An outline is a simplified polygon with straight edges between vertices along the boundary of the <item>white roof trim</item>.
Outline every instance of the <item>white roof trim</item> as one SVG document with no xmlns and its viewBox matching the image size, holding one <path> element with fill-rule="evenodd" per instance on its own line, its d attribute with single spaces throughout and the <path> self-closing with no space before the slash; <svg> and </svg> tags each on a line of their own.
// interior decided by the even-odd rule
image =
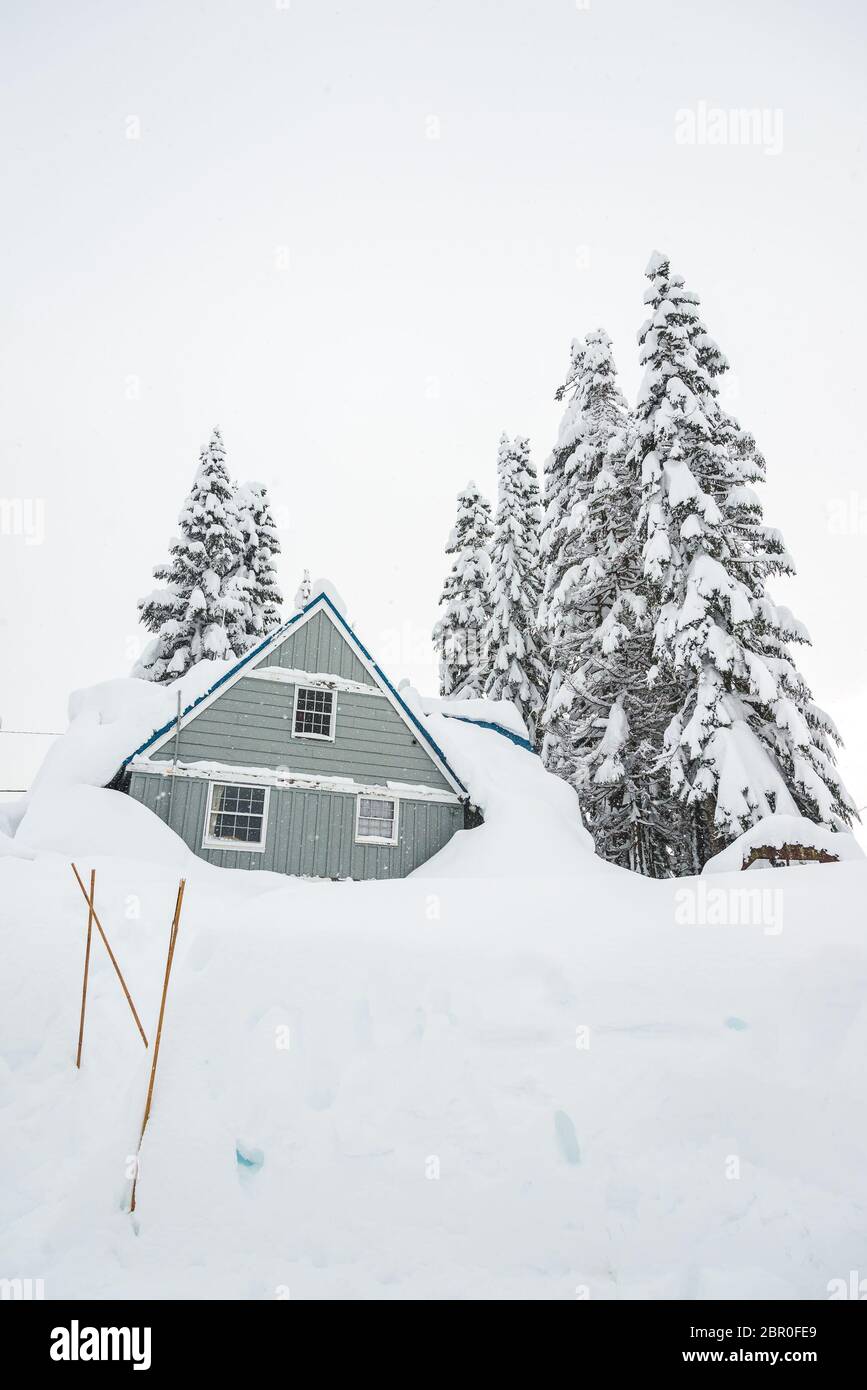
<svg viewBox="0 0 867 1390">
<path fill-rule="evenodd" d="M 345 693 L 355 693 L 384 699 L 385 692 L 379 687 L 326 673 L 311 673 L 299 668 L 288 668 L 277 666 L 258 666 L 245 672 L 245 678 L 280 684 L 288 684 L 312 688 L 323 688 Z"/>
<path fill-rule="evenodd" d="M 416 741 L 459 797 L 466 796 L 466 791 L 448 766 L 424 736 L 420 737 L 420 727 L 416 727 L 408 713 L 379 675 L 373 663 L 347 624 L 343 626 L 337 621 L 324 594 L 318 597 L 301 617 L 285 628 L 277 629 L 273 636 L 252 660 L 245 661 L 236 672 L 217 686 L 212 692 L 182 715 L 179 726 L 182 730 L 240 680 L 256 671 L 271 653 L 297 632 L 319 613 L 324 613 L 370 675 L 375 684 L 395 710 Z M 177 725 L 174 721 L 159 738 L 146 746 L 149 756 L 169 744 L 175 737 Z"/>
<path fill-rule="evenodd" d="M 230 764 L 204 760 L 190 763 L 179 761 L 176 768 L 171 762 L 153 762 L 143 756 L 132 760 L 128 765 L 128 772 L 169 778 L 175 776 L 192 779 L 271 786 L 281 788 L 307 790 L 320 790 L 351 795 L 380 796 L 389 798 L 400 797 L 405 800 L 422 800 L 459 806 L 461 800 L 454 793 L 420 784 L 409 784 L 389 780 L 382 784 L 371 784 L 358 782 L 349 777 L 294 773 L 287 770 Z"/>
</svg>

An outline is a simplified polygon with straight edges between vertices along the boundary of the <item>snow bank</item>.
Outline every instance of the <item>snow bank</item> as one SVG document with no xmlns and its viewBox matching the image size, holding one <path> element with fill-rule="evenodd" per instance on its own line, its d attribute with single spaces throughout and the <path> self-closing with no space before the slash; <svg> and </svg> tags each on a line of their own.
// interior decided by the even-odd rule
<svg viewBox="0 0 867 1390">
<path fill-rule="evenodd" d="M 183 709 L 203 694 L 236 663 L 232 661 L 202 661 L 177 681 L 163 685 L 133 678 L 113 680 L 74 692 L 69 699 L 69 730 L 51 745 L 31 789 L 31 796 L 44 791 L 77 785 L 104 786 L 115 774 L 124 758 L 176 715 L 179 690 Z"/>
<path fill-rule="evenodd" d="M 193 857 L 182 840 L 145 806 L 123 793 L 87 786 L 56 789 L 34 797 L 19 827 L 13 845 L 26 851 L 52 851 L 73 859 L 85 855 L 112 856 L 157 862 L 180 869 L 188 866 Z"/>
<path fill-rule="evenodd" d="M 609 869 L 587 855 L 581 883 L 551 878 L 312 885 L 254 873 L 190 878 L 185 898 L 134 1218 L 128 1216 L 127 1158 L 136 1148 L 150 1065 L 101 944 L 94 942 L 82 1071 L 74 1069 L 86 913 L 66 863 L 0 860 L 0 1174 L 0 1242 L 7 1270 L 45 1279 L 46 1298 L 416 1298 L 593 1299 L 827 1298 L 827 1281 L 862 1266 L 867 1233 L 867 1116 L 863 1104 L 867 1047 L 867 950 L 863 920 L 867 865 L 785 875 L 784 930 L 679 926 L 675 897 L 696 880 L 652 883 Z M 177 872 L 107 860 L 97 871 L 97 907 L 150 1037 L 155 1028 Z M 739 1181 L 727 1181 L 732 1154 L 739 1158 Z"/>
<path fill-rule="evenodd" d="M 546 770 L 538 756 L 513 744 L 501 734 L 437 714 L 429 714 L 424 721 L 426 727 L 470 792 L 473 802 L 483 811 L 484 825 L 471 830 L 458 832 L 441 852 L 415 872 L 417 876 L 457 878 L 472 877 L 582 876 L 595 854 L 592 838 L 582 825 L 578 800 L 573 788 Z"/>
<path fill-rule="evenodd" d="M 737 871 L 741 870 L 752 849 L 761 846 L 781 846 L 785 844 L 808 846 L 818 850 L 822 849 L 837 856 L 840 861 L 863 860 L 865 856 L 852 834 L 833 832 L 798 815 L 771 815 L 761 819 L 720 853 L 707 862 L 702 871 L 703 875 Z"/>
<path fill-rule="evenodd" d="M 8 856 L 14 856 L 26 858 L 35 858 L 35 851 L 25 849 L 23 845 L 19 845 L 15 838 L 7 834 L 0 828 L 0 858 Z"/>
<path fill-rule="evenodd" d="M 0 834 L 10 837 L 14 836 L 18 826 L 26 811 L 28 803 L 27 796 L 4 802 L 0 802 Z"/>
</svg>

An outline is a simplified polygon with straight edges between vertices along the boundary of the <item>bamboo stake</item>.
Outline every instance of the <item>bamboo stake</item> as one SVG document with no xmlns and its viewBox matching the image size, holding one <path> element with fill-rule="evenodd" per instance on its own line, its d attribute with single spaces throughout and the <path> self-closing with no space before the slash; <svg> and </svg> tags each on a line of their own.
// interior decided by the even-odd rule
<svg viewBox="0 0 867 1390">
<path fill-rule="evenodd" d="M 121 985 L 146 1048 L 148 1047 L 148 1041 L 120 968 L 109 943 L 96 911 L 92 907 L 92 915 Z M 86 901 L 90 901 L 83 883 L 74 862 L 71 866 L 83 895 Z"/>
<path fill-rule="evenodd" d="M 95 891 L 95 870 L 91 870 L 90 887 L 90 896 L 88 906 L 88 912 L 86 946 L 83 980 L 79 1031 L 76 1061 L 76 1067 L 80 1069 L 83 1041 L 90 955 L 92 934 L 92 926 Z"/>
<path fill-rule="evenodd" d="M 139 1154 L 150 1114 L 164 1018 L 167 994 L 179 924 L 185 886 L 185 879 L 180 879 L 174 914 L 172 921 L 163 987 L 146 1102 L 139 1140 Z M 137 1159 L 131 1197 L 130 1213 L 134 1212 L 138 1172 L 138 1157 Z"/>
</svg>

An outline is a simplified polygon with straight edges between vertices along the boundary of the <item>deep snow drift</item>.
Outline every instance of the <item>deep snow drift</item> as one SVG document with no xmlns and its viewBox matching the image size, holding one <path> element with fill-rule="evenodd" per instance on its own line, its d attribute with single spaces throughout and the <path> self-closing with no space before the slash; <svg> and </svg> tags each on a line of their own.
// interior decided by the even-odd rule
<svg viewBox="0 0 867 1390">
<path fill-rule="evenodd" d="M 599 862 L 576 821 L 574 795 L 501 735 L 431 714 L 430 730 L 486 812 L 486 826 L 460 834 L 412 879 L 390 883 L 313 883 L 213 868 L 196 859 L 142 807 L 91 787 L 42 788 L 0 865 L 0 1114 L 0 1237 L 5 1275 L 45 1279 L 45 1296 L 474 1298 L 827 1297 L 827 1282 L 867 1262 L 867 1124 L 863 1103 L 867 1038 L 864 860 L 654 884 Z M 82 1072 L 74 1070 L 86 910 L 67 861 L 73 852 L 97 870 L 97 908 L 152 1038 L 179 872 L 188 876 L 152 1115 L 144 1143 L 135 1217 L 125 1211 L 150 1064 L 100 942 L 95 940 Z M 747 885 L 753 908 L 718 926 L 705 910 L 707 893 L 742 895 Z"/>
</svg>

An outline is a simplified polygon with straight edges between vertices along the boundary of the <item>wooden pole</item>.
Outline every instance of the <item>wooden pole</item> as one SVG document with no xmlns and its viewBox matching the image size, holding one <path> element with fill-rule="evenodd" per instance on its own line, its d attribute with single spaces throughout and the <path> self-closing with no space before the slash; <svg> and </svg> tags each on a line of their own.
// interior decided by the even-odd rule
<svg viewBox="0 0 867 1390">
<path fill-rule="evenodd" d="M 91 870 L 90 887 L 90 895 L 88 909 L 86 948 L 83 979 L 79 1034 L 76 1061 L 76 1067 L 80 1069 L 83 1042 L 90 953 L 91 946 L 93 913 L 95 890 L 95 870 Z"/>
<path fill-rule="evenodd" d="M 171 823 L 177 766 L 180 729 L 182 712 L 181 701 L 181 691 L 179 687 L 177 694 L 177 706 L 172 765 L 167 822 L 171 828 Z"/>
<path fill-rule="evenodd" d="M 148 1041 L 120 968 L 112 950 L 98 916 L 91 903 L 92 915 L 119 980 L 146 1048 L 148 1047 Z M 84 885 L 74 862 L 71 866 L 83 895 L 86 901 L 90 902 Z"/>
<path fill-rule="evenodd" d="M 154 1048 L 148 1088 L 139 1142 L 139 1153 L 150 1114 L 164 1018 L 167 994 L 179 924 L 185 886 L 185 879 L 180 879 L 175 910 L 171 926 L 168 952 Z M 138 1171 L 138 1157 L 133 1179 L 130 1212 L 135 1211 L 135 1202 Z"/>
</svg>

